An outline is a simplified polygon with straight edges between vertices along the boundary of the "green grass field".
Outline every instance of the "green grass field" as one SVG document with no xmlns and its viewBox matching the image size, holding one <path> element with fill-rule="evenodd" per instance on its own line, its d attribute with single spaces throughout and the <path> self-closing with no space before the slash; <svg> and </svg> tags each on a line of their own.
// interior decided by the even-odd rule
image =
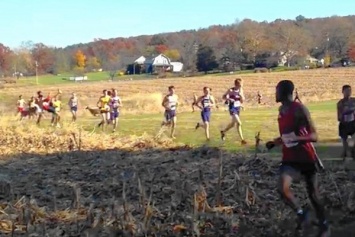
<svg viewBox="0 0 355 237">
<path fill-rule="evenodd" d="M 68 78 L 74 76 L 74 74 L 66 73 L 63 74 L 57 75 L 50 75 L 52 74 L 38 76 L 38 85 L 54 85 L 68 83 L 75 83 Z M 85 74 L 88 78 L 88 80 L 84 82 L 106 81 L 110 79 L 109 73 L 107 72 L 91 72 Z M 117 76 L 113 79 L 116 80 L 126 80 L 130 78 L 135 79 L 140 79 L 150 77 L 145 74 L 140 74 L 142 75 L 129 75 Z M 21 77 L 17 84 L 24 85 L 36 85 L 36 77 L 27 77 L 26 78 L 22 78 Z"/>
<path fill-rule="evenodd" d="M 261 138 L 264 142 L 278 136 L 277 117 L 278 111 L 276 107 L 273 108 L 252 108 L 242 111 L 241 117 L 243 124 L 243 131 L 245 138 L 249 143 L 245 148 L 241 146 L 236 129 L 231 129 L 227 134 L 227 140 L 222 144 L 226 149 L 231 151 L 248 152 L 254 149 L 255 141 L 255 135 L 259 130 L 261 133 Z M 196 123 L 200 121 L 200 112 L 193 112 L 178 113 L 178 121 L 176 133 L 176 141 L 193 146 L 209 145 L 210 146 L 222 146 L 219 131 L 227 125 L 230 119 L 229 115 L 227 111 L 214 111 L 212 115 L 211 128 L 211 141 L 206 145 L 203 129 L 195 130 Z M 308 105 L 309 108 L 319 133 L 319 152 L 326 153 L 330 156 L 334 156 L 333 148 L 334 142 L 338 142 L 337 131 L 337 125 L 335 109 L 336 101 L 313 103 Z M 163 118 L 163 114 L 121 115 L 119 123 L 118 136 L 137 135 L 147 134 L 155 136 L 160 129 L 160 124 Z M 78 124 L 83 125 L 84 129 L 89 131 L 93 129 L 93 126 L 99 122 L 99 117 L 86 117 L 79 118 Z M 106 132 L 110 132 L 112 127 L 108 127 Z M 167 136 L 169 134 L 167 130 L 163 136 Z M 335 154 L 338 154 L 338 147 L 336 150 Z M 96 132 L 102 132 L 100 129 Z"/>
</svg>

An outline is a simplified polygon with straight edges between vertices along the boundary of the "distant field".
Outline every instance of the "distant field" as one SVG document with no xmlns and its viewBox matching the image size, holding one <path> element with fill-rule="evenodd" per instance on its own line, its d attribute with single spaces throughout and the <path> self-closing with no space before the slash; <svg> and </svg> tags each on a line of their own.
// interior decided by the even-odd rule
<svg viewBox="0 0 355 237">
<path fill-rule="evenodd" d="M 303 70 L 286 72 L 258 73 L 252 73 L 240 75 L 226 75 L 222 76 L 208 75 L 200 77 L 161 79 L 135 80 L 120 80 L 109 82 L 108 80 L 100 81 L 103 78 L 108 77 L 107 73 L 88 74 L 89 80 L 98 82 L 90 82 L 77 83 L 73 82 L 65 83 L 61 83 L 61 77 L 57 77 L 58 84 L 48 84 L 51 79 L 41 78 L 42 85 L 11 85 L 6 85 L 6 88 L 0 91 L 0 97 L 7 101 L 14 103 L 18 94 L 28 97 L 34 94 L 37 90 L 41 90 L 45 93 L 50 91 L 54 92 L 59 88 L 64 92 L 62 100 L 66 101 L 72 92 L 77 92 L 83 105 L 95 105 L 98 97 L 100 96 L 103 89 L 117 88 L 125 104 L 125 113 L 157 113 L 161 111 L 161 101 L 162 97 L 167 91 L 167 86 L 174 85 L 179 96 L 181 105 L 180 111 L 189 111 L 193 94 L 201 94 L 203 86 L 209 86 L 218 101 L 222 102 L 221 97 L 224 92 L 233 85 L 234 78 L 242 76 L 244 83 L 244 88 L 247 100 L 246 107 L 257 106 L 257 90 L 263 95 L 263 102 L 268 106 L 275 106 L 274 98 L 275 88 L 278 81 L 282 79 L 289 79 L 293 80 L 303 102 L 313 102 L 337 99 L 341 96 L 341 88 L 343 84 L 353 84 L 355 73 L 355 68 L 342 68 L 338 69 Z"/>
</svg>

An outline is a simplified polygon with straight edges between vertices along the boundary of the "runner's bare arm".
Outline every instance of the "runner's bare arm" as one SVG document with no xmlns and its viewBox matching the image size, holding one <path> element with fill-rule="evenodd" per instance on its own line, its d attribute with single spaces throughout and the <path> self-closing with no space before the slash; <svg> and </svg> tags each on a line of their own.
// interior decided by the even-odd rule
<svg viewBox="0 0 355 237">
<path fill-rule="evenodd" d="M 337 104 L 337 116 L 338 122 L 341 122 L 342 118 L 343 107 L 341 102 L 340 100 Z"/>
<path fill-rule="evenodd" d="M 177 109 L 179 105 L 179 98 L 176 94 L 176 107 L 175 105 L 176 109 Z"/>
<path fill-rule="evenodd" d="M 200 104 L 203 98 L 203 96 L 199 96 L 201 97 L 198 97 L 195 103 L 195 107 L 196 106 L 202 110 L 202 108 Z"/>
<path fill-rule="evenodd" d="M 244 103 L 245 99 L 243 88 L 241 86 L 240 90 L 239 95 L 240 93 L 240 102 L 243 103 Z"/>
<path fill-rule="evenodd" d="M 303 105 L 301 105 L 295 112 L 295 117 L 296 121 L 295 121 L 299 128 L 300 127 L 309 127 L 310 131 L 310 133 L 305 135 L 297 136 L 296 135 L 296 139 L 297 141 L 310 142 L 317 142 L 318 138 L 318 135 L 316 130 L 312 119 L 309 110 Z"/>
<path fill-rule="evenodd" d="M 167 105 L 166 104 L 168 101 L 168 97 L 166 96 L 164 96 L 163 100 L 161 105 L 166 109 L 169 109 Z"/>
<path fill-rule="evenodd" d="M 225 100 L 229 98 L 229 94 L 231 90 L 229 89 L 228 88 L 227 92 L 224 93 L 222 97 L 223 100 Z"/>
<path fill-rule="evenodd" d="M 120 107 L 124 106 L 123 105 L 122 101 L 120 97 L 118 97 L 118 101 L 117 99 L 118 105 Z"/>
<path fill-rule="evenodd" d="M 216 102 L 214 96 L 211 95 L 210 98 L 211 103 L 213 107 L 216 107 Z"/>
</svg>

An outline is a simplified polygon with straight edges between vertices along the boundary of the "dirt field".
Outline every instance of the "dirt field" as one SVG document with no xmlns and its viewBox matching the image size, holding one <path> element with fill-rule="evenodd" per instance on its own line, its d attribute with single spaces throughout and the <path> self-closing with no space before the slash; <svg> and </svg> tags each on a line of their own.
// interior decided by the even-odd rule
<svg viewBox="0 0 355 237">
<path fill-rule="evenodd" d="M 96 133 L 91 134 L 78 126 L 66 124 L 61 130 L 46 127 L 38 128 L 32 122 L 14 123 L 4 107 L 5 115 L 0 120 L 0 199 L 0 226 L 1 236 L 11 236 L 11 230 L 17 236 L 129 236 L 264 236 L 269 237 L 294 236 L 294 214 L 282 202 L 276 190 L 278 163 L 269 153 L 259 154 L 257 160 L 249 151 L 231 152 L 221 146 L 200 144 L 186 145 L 196 140 L 197 135 L 192 135 L 189 123 L 200 117 L 183 112 L 180 120 L 187 122 L 177 135 L 185 137 L 175 142 L 165 138 L 153 139 L 155 128 L 150 128 L 146 135 L 140 136 L 147 129 L 146 122 L 159 124 L 160 115 L 151 114 L 160 111 L 160 98 L 168 85 L 173 84 L 177 87 L 180 97 L 185 104 L 183 109 L 188 111 L 192 93 L 200 91 L 205 84 L 213 87 L 215 95 L 221 94 L 233 83 L 234 75 L 226 77 L 212 77 L 192 78 L 173 81 L 169 79 L 163 80 L 95 83 L 89 84 L 59 85 L 66 98 L 73 91 L 77 91 L 85 103 L 92 104 L 103 88 L 117 87 L 127 106 L 126 113 L 133 113 L 124 117 L 120 134 Z M 247 98 L 256 98 L 256 91 L 261 91 L 269 105 L 273 105 L 274 88 L 278 80 L 286 78 L 294 80 L 303 101 L 326 101 L 340 97 L 341 86 L 352 82 L 355 69 L 323 70 L 243 75 Z M 335 236 L 351 237 L 355 231 L 355 163 L 349 160 L 344 164 L 337 160 L 332 159 L 324 162 L 330 174 L 320 174 L 321 189 Z M 252 142 L 256 130 L 262 128 L 266 139 L 278 133 L 270 121 L 276 113 L 273 109 L 266 114 L 267 109 L 245 111 L 247 135 Z M 311 106 L 317 124 L 323 137 L 336 131 L 332 104 L 321 103 Z M 16 87 L 7 87 L 1 94 L 5 100 L 20 94 L 27 96 L 38 90 L 54 92 L 57 88 L 49 86 L 39 87 Z M 294 185 L 302 204 L 308 204 L 303 186 Z M 216 112 L 216 119 L 222 119 L 226 115 L 222 112 Z M 212 134 L 217 141 L 218 128 L 217 124 Z M 139 130 L 136 136 L 130 136 L 129 130 Z M 147 117 L 137 116 L 137 112 L 147 113 Z M 311 236 L 315 236 L 315 229 L 310 229 Z M 252 99 L 248 105 L 255 106 Z"/>
<path fill-rule="evenodd" d="M 149 113 L 161 111 L 161 103 L 162 95 L 167 92 L 167 87 L 171 85 L 175 86 L 181 101 L 181 110 L 188 110 L 192 101 L 193 93 L 202 94 L 202 87 L 207 86 L 211 87 L 216 98 L 221 102 L 221 97 L 224 92 L 233 85 L 233 82 L 236 77 L 242 77 L 244 81 L 244 88 L 247 100 L 247 106 L 257 105 L 257 90 L 264 96 L 263 101 L 269 105 L 275 105 L 274 99 L 275 87 L 278 81 L 284 79 L 289 79 L 293 80 L 303 101 L 321 101 L 335 99 L 341 97 L 341 87 L 345 84 L 352 84 L 355 74 L 355 68 L 343 68 L 336 69 L 302 70 L 298 71 L 269 73 L 264 73 L 222 76 L 207 76 L 195 78 L 185 78 L 163 79 L 110 82 L 102 82 L 63 84 L 55 87 L 51 86 L 31 86 L 9 85 L 1 92 L 3 97 L 10 98 L 15 102 L 17 97 L 20 93 L 26 97 L 33 95 L 36 91 L 41 90 L 46 93 L 50 91 L 55 92 L 59 87 L 63 92 L 63 101 L 66 101 L 72 92 L 77 92 L 81 99 L 82 105 L 88 105 L 95 106 L 98 98 L 100 96 L 103 89 L 117 88 L 125 104 L 126 113 L 130 112 Z"/>
</svg>

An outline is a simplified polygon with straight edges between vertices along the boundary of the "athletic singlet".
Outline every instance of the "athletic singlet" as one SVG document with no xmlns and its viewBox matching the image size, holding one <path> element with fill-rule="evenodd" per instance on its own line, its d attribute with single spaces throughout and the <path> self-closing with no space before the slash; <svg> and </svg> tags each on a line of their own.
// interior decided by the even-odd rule
<svg viewBox="0 0 355 237">
<path fill-rule="evenodd" d="M 343 108 L 342 115 L 342 122 L 353 122 L 355 119 L 353 108 L 354 106 L 354 101 L 351 99 L 346 101 L 343 99 L 339 102 L 342 103 Z"/>
<path fill-rule="evenodd" d="M 119 104 L 120 98 L 117 96 L 115 96 L 111 98 L 110 105 L 111 109 L 117 111 L 119 110 Z"/>
<path fill-rule="evenodd" d="M 69 101 L 69 106 L 72 107 L 76 107 L 78 104 L 78 98 L 76 97 L 71 97 Z"/>
<path fill-rule="evenodd" d="M 23 99 L 21 99 L 17 101 L 17 104 L 19 108 L 24 108 L 25 104 L 25 100 Z"/>
<path fill-rule="evenodd" d="M 175 95 L 168 95 L 167 98 L 168 106 L 170 110 L 176 110 L 177 100 L 177 96 Z"/>
<path fill-rule="evenodd" d="M 108 105 L 110 101 L 110 96 L 106 95 L 108 96 L 102 96 L 100 99 L 100 103 L 101 111 L 109 111 L 109 105 Z"/>
<path fill-rule="evenodd" d="M 203 111 L 210 111 L 211 105 L 211 96 L 209 95 L 205 96 L 204 96 L 201 101 L 201 106 L 202 104 Z"/>
<path fill-rule="evenodd" d="M 59 112 L 61 108 L 61 101 L 57 100 L 58 101 L 54 101 L 52 102 L 53 106 L 57 112 Z"/>
<path fill-rule="evenodd" d="M 240 89 L 231 88 L 229 94 L 228 93 L 229 97 L 229 108 L 236 108 L 241 107 L 241 103 L 240 100 L 241 98 L 240 93 Z"/>
<path fill-rule="evenodd" d="M 284 142 L 282 148 L 282 161 L 295 162 L 314 162 L 316 159 L 316 155 L 315 150 L 311 142 L 297 142 L 291 141 L 293 142 Z M 287 140 L 288 137 L 299 136 L 304 136 L 310 133 L 310 127 L 305 127 L 295 128 L 295 113 L 302 105 L 297 102 L 292 102 L 288 110 L 284 112 L 281 111 L 279 112 L 278 121 L 280 135 L 283 140 Z"/>
</svg>

